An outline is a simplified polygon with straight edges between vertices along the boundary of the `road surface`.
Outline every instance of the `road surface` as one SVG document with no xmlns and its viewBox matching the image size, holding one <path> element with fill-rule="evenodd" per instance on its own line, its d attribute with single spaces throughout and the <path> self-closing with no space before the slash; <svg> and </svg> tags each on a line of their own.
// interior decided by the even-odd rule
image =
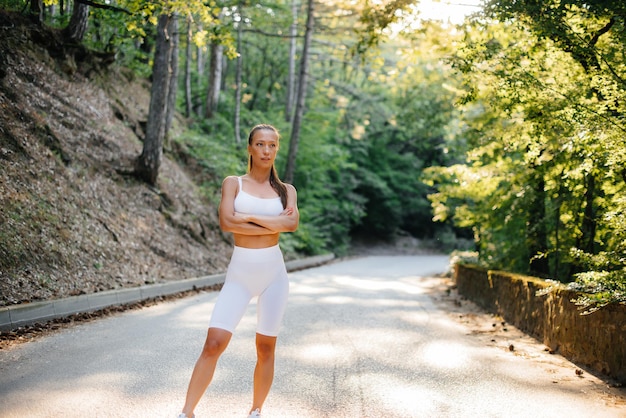
<svg viewBox="0 0 626 418">
<path fill-rule="evenodd" d="M 275 382 L 264 409 L 264 417 L 350 417 L 534 417 L 626 417 L 626 404 L 623 389 L 611 388 L 587 372 L 576 376 L 577 366 L 556 355 L 545 353 L 544 347 L 510 327 L 507 331 L 516 345 L 476 328 L 480 321 L 490 321 L 489 315 L 459 313 L 453 304 L 442 301 L 441 279 L 434 277 L 447 269 L 447 256 L 382 256 L 350 259 L 290 274 L 292 291 L 278 347 Z M 41 338 L 0 351 L 0 417 L 175 417 L 181 408 L 191 370 L 202 345 L 216 293 L 208 292 L 74 326 Z M 250 405 L 254 350 L 255 305 L 251 305 L 218 366 L 215 379 L 196 410 L 196 417 L 245 417 Z M 462 319 L 470 317 L 475 321 L 473 325 Z"/>
</svg>

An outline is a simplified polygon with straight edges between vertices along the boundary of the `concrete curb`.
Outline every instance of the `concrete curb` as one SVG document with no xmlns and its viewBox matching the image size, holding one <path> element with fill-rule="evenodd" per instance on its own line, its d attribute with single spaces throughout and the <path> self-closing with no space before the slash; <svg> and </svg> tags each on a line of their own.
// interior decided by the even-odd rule
<svg viewBox="0 0 626 418">
<path fill-rule="evenodd" d="M 196 289 L 200 289 L 223 283 L 226 274 L 222 273 L 208 276 L 142 286 L 134 288 L 127 288 L 77 296 L 62 299 L 15 305 L 0 308 L 0 331 L 8 331 L 22 326 L 45 322 L 74 314 L 95 311 L 109 307 L 139 302 L 153 298 L 170 295 Z M 328 262 L 334 259 L 334 254 L 325 254 L 286 262 L 287 270 L 291 272 L 317 266 Z"/>
</svg>

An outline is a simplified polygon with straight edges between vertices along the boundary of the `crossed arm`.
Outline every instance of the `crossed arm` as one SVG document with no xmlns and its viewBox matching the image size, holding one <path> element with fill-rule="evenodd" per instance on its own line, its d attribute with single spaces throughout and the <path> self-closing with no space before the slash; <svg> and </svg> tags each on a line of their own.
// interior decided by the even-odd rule
<svg viewBox="0 0 626 418">
<path fill-rule="evenodd" d="M 299 214 L 297 206 L 297 195 L 296 190 L 292 185 L 286 184 L 287 188 L 287 207 L 280 215 L 276 216 L 256 215 L 239 213 L 234 211 L 234 201 L 237 191 L 238 183 L 235 177 L 227 177 L 222 184 L 222 197 L 219 208 L 219 213 L 220 225 L 223 231 L 244 235 L 270 235 L 285 232 L 292 232 L 296 230 L 299 222 Z"/>
</svg>

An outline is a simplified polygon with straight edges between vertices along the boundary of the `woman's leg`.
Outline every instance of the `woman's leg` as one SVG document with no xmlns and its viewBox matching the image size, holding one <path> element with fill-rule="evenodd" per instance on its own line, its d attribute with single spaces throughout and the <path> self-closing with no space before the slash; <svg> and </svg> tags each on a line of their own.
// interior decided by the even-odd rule
<svg viewBox="0 0 626 418">
<path fill-rule="evenodd" d="M 196 406 L 208 387 L 213 377 L 217 362 L 220 356 L 226 348 L 232 336 L 231 332 L 218 328 L 209 328 L 204 346 L 200 356 L 197 361 L 192 374 L 188 389 L 184 408 L 182 412 L 188 417 L 192 417 Z"/>
<path fill-rule="evenodd" d="M 278 253 L 280 257 L 276 262 L 276 270 L 274 274 L 274 280 L 259 297 L 257 307 L 258 320 L 256 338 L 257 362 L 254 373 L 254 383 L 253 404 L 251 412 L 257 409 L 261 409 L 268 395 L 273 381 L 275 352 L 277 337 L 286 307 L 289 290 L 289 282 L 282 258 L 282 254 Z"/>
<path fill-rule="evenodd" d="M 261 410 L 269 392 L 273 381 L 274 373 L 275 350 L 277 337 L 266 336 L 258 333 L 256 335 L 257 362 L 254 372 L 254 381 L 253 404 L 250 413 L 256 409 Z"/>
</svg>

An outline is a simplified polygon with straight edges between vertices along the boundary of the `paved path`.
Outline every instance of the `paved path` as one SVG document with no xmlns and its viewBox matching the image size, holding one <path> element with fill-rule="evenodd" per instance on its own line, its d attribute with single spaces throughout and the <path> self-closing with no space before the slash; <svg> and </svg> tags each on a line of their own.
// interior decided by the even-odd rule
<svg viewBox="0 0 626 418">
<path fill-rule="evenodd" d="M 275 383 L 264 411 L 266 417 L 385 417 L 626 417 L 624 391 L 616 392 L 591 375 L 575 378 L 575 366 L 558 356 L 544 355 L 541 344 L 526 343 L 527 356 L 501 348 L 473 332 L 433 296 L 440 296 L 441 279 L 431 277 L 447 269 L 447 257 L 432 256 L 396 256 L 353 259 L 291 274 L 292 284 L 289 306 L 279 344 Z M 205 336 L 205 329 L 217 294 L 205 293 L 72 327 L 30 343 L 0 351 L 0 417 L 175 417 L 182 404 L 189 375 Z M 214 381 L 196 411 L 197 417 L 244 417 L 250 402 L 255 318 L 253 304 L 220 362 Z"/>
</svg>

